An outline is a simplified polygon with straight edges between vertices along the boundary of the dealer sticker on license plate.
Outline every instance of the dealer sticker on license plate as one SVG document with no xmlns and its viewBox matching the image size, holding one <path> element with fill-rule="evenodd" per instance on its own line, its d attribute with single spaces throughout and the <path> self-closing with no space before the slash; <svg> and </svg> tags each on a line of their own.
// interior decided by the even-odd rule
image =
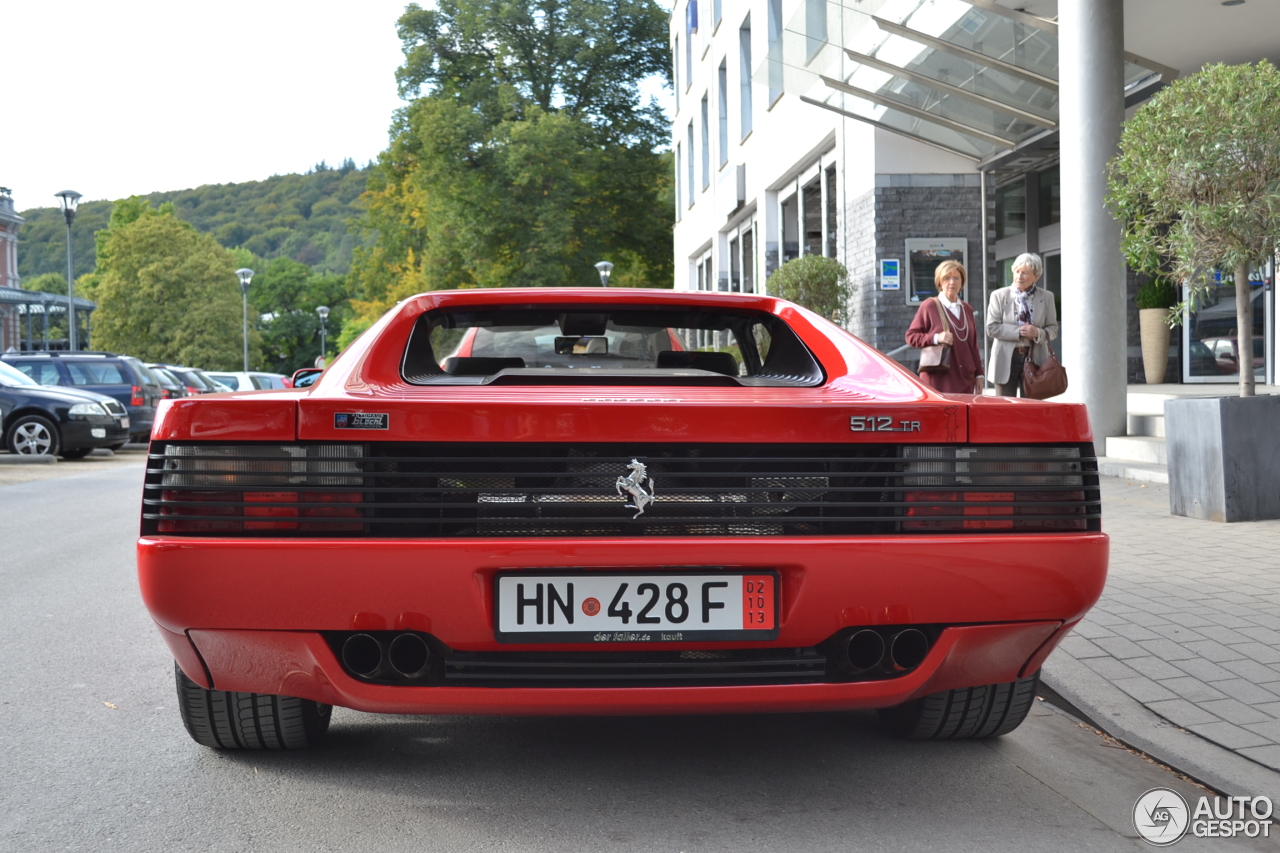
<svg viewBox="0 0 1280 853">
<path fill-rule="evenodd" d="M 767 640 L 777 638 L 777 577 L 773 572 L 540 574 L 520 572 L 498 574 L 496 585 L 496 640 L 506 643 L 579 642 L 599 643 Z"/>
</svg>

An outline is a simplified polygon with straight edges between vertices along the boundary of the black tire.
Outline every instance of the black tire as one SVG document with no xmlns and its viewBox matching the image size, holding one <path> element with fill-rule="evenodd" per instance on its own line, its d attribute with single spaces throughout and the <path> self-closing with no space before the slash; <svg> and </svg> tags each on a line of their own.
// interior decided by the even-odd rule
<svg viewBox="0 0 1280 853">
<path fill-rule="evenodd" d="M 189 734 L 200 745 L 216 749 L 303 749 L 318 745 L 324 738 L 330 723 L 332 706 L 298 698 L 265 694 L 207 690 L 188 678 L 175 664 L 178 699 L 182 719 Z"/>
<path fill-rule="evenodd" d="M 12 423 L 6 435 L 6 445 L 10 453 L 25 455 L 58 455 L 61 447 L 61 439 L 57 427 L 48 419 L 40 415 L 31 414 L 20 417 Z"/>
<path fill-rule="evenodd" d="M 84 458 L 90 453 L 91 449 L 89 448 L 81 448 L 83 449 L 69 450 L 63 450 L 61 454 L 62 458 L 70 460 L 76 460 Z"/>
<path fill-rule="evenodd" d="M 1013 682 L 938 692 L 894 707 L 879 709 L 880 717 L 895 734 L 910 739 L 956 739 L 997 737 L 1011 732 L 1023 722 L 1035 700 L 1039 677 L 1038 671 L 1031 676 Z"/>
</svg>

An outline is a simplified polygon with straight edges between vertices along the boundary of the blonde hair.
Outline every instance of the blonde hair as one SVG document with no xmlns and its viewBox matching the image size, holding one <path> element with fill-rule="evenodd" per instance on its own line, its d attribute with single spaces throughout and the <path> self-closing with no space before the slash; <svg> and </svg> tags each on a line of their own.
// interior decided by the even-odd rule
<svg viewBox="0 0 1280 853">
<path fill-rule="evenodd" d="M 935 285 L 940 291 L 942 280 L 948 275 L 952 273 L 958 273 L 961 279 L 961 286 L 967 285 L 967 275 L 964 266 L 960 262 L 953 260 L 948 260 L 939 264 L 935 271 L 934 277 Z"/>
</svg>

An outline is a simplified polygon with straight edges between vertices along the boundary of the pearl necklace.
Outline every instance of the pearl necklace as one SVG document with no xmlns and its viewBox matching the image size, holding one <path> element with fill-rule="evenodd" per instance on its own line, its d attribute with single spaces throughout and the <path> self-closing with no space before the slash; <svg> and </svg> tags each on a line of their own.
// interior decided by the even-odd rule
<svg viewBox="0 0 1280 853">
<path fill-rule="evenodd" d="M 958 319 L 953 315 L 951 315 L 951 325 L 954 332 L 955 339 L 960 342 L 966 342 L 969 338 L 969 329 L 963 308 L 961 306 Z M 949 311 L 943 303 L 939 299 L 939 307 L 950 315 Z"/>
</svg>

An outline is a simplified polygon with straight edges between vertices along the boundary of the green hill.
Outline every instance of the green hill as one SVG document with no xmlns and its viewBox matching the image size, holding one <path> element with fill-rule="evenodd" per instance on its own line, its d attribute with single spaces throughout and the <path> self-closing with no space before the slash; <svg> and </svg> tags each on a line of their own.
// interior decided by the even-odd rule
<svg viewBox="0 0 1280 853">
<path fill-rule="evenodd" d="M 369 172 L 349 160 L 336 169 L 322 163 L 306 174 L 276 175 L 262 181 L 201 186 L 194 189 L 154 193 L 142 197 L 155 205 L 172 201 L 178 217 L 213 236 L 227 248 L 243 247 L 264 258 L 289 257 L 322 274 L 345 274 L 350 266 L 353 249 L 362 239 L 351 232 L 347 223 L 361 214 L 354 203 L 364 191 Z M 21 211 L 26 221 L 20 230 L 18 249 L 19 273 L 25 280 L 49 272 L 66 274 L 65 224 L 59 209 L 52 207 Z M 93 270 L 96 261 L 93 233 L 106 227 L 113 201 L 95 201 L 80 204 L 73 229 L 73 256 L 76 278 Z"/>
</svg>

